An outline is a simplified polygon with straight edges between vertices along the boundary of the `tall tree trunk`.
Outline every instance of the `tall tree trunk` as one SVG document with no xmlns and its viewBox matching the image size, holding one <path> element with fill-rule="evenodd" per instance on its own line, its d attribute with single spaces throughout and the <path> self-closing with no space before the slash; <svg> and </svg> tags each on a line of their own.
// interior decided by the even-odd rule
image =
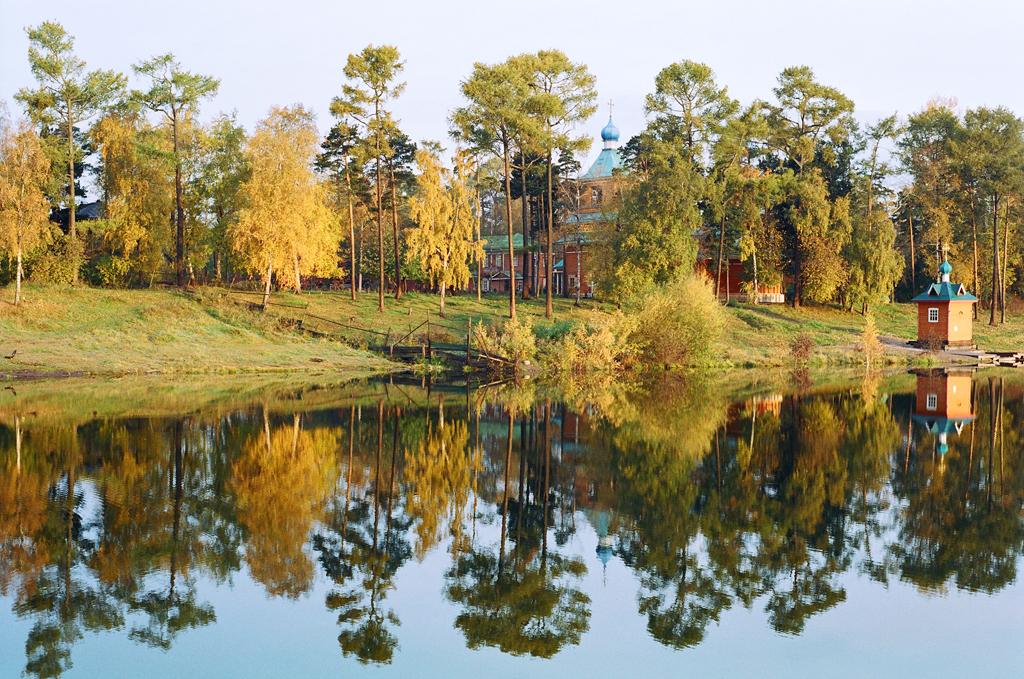
<svg viewBox="0 0 1024 679">
<path fill-rule="evenodd" d="M 553 161 L 550 149 L 547 155 L 547 212 L 546 235 L 545 270 L 545 316 L 550 319 L 553 315 L 552 280 L 553 252 L 552 244 L 553 236 L 553 174 L 552 167 Z"/>
<path fill-rule="evenodd" d="M 17 248 L 17 261 L 16 284 L 16 293 L 15 306 L 20 305 L 21 295 L 21 285 L 23 276 L 22 257 L 22 249 L 19 241 Z"/>
<path fill-rule="evenodd" d="M 715 280 L 715 296 L 716 300 L 720 300 L 721 288 L 721 284 L 724 250 L 724 244 L 725 236 L 724 232 L 725 226 L 725 222 L 724 211 L 720 224 L 720 240 L 718 254 L 717 268 Z"/>
<path fill-rule="evenodd" d="M 297 251 L 293 252 L 293 259 L 295 282 L 295 286 L 296 294 L 301 294 L 301 279 L 299 267 L 299 259 Z"/>
<path fill-rule="evenodd" d="M 173 145 L 175 166 L 175 192 L 176 214 L 176 233 L 175 262 L 177 281 L 178 286 L 185 286 L 184 255 L 184 218 L 183 195 L 181 164 L 179 153 L 179 132 L 176 108 L 172 110 Z"/>
<path fill-rule="evenodd" d="M 730 265 L 728 260 L 726 257 L 725 266 L 725 276 L 726 298 L 727 303 L 731 301 L 731 296 L 730 292 L 731 286 L 730 269 Z"/>
<path fill-rule="evenodd" d="M 505 193 L 507 227 L 510 276 L 509 286 L 510 302 L 510 319 L 515 319 L 516 315 L 516 309 L 515 304 L 516 300 L 515 281 L 514 258 L 512 214 L 511 201 L 511 187 L 509 149 L 506 143 L 504 149 Z"/>
<path fill-rule="evenodd" d="M 67 119 L 68 125 L 69 180 L 68 189 L 68 201 L 67 205 L 68 215 L 69 236 L 74 246 L 77 239 L 77 233 L 75 209 L 76 200 L 75 189 L 73 127 L 74 123 L 70 101 L 68 101 Z M 80 262 L 76 252 L 74 256 L 73 269 L 73 284 L 77 286 L 79 279 L 79 270 Z"/>
<path fill-rule="evenodd" d="M 350 233 L 350 261 L 351 269 L 350 276 L 351 298 L 354 302 L 356 298 L 356 290 L 357 286 L 356 279 L 355 231 L 354 226 L 354 212 L 348 158 L 348 154 L 346 151 L 345 158 L 345 173 L 347 189 L 347 203 L 349 219 Z"/>
<path fill-rule="evenodd" d="M 476 241 L 482 240 L 483 208 L 479 193 L 479 187 L 480 169 L 479 160 L 477 160 L 476 169 L 476 180 L 477 202 L 479 210 L 478 218 L 476 221 Z M 477 251 L 474 256 L 476 261 L 477 276 L 476 291 L 478 301 L 482 301 L 482 282 L 483 278 L 482 271 L 482 258 Z"/>
<path fill-rule="evenodd" d="M 915 297 L 916 287 L 916 268 L 914 232 L 912 214 L 912 209 L 908 206 L 909 233 L 910 237 L 911 278 L 910 283 L 911 291 L 911 295 Z"/>
<path fill-rule="evenodd" d="M 993 197 L 994 198 L 993 219 L 993 240 L 992 283 L 990 317 L 989 326 L 996 326 L 996 310 L 998 301 L 1000 282 L 999 283 L 1000 269 L 999 241 L 998 232 L 998 218 L 999 196 L 997 192 Z"/>
<path fill-rule="evenodd" d="M 576 294 L 574 306 L 579 307 L 580 305 L 582 286 L 582 267 L 581 263 L 582 259 L 582 232 L 577 231 L 576 253 L 577 284 Z"/>
<path fill-rule="evenodd" d="M 392 216 L 394 236 L 395 265 L 396 269 L 396 301 L 400 300 L 402 292 L 402 277 L 401 273 L 399 239 L 397 215 L 397 195 L 394 170 L 393 156 L 389 158 L 389 168 L 392 196 Z"/>
<path fill-rule="evenodd" d="M 1008 262 L 1010 257 L 1009 248 L 1009 219 L 1010 207 L 1012 200 L 1011 196 L 1006 198 L 1006 213 L 1003 222 L 1003 230 L 1004 238 L 1002 264 L 1002 270 L 1000 278 L 1000 323 L 1005 323 L 1006 319 L 1006 283 Z"/>
<path fill-rule="evenodd" d="M 522 171 L 521 176 L 521 204 L 523 239 L 523 285 L 522 300 L 530 300 L 530 285 L 529 262 L 528 254 L 530 250 L 529 227 L 529 210 L 527 194 L 527 183 L 526 179 L 527 165 L 525 156 L 525 152 L 521 150 Z"/>
<path fill-rule="evenodd" d="M 973 260 L 973 291 L 975 295 L 980 295 L 979 276 L 978 236 L 977 227 L 975 200 L 975 192 L 972 188 L 971 195 L 972 236 Z M 977 320 L 978 304 L 972 304 L 972 310 L 973 318 Z"/>
<path fill-rule="evenodd" d="M 272 261 L 268 266 L 266 277 L 263 299 L 262 306 L 262 311 L 264 314 L 267 310 L 271 289 L 272 267 Z"/>
<path fill-rule="evenodd" d="M 801 288 L 801 262 L 799 236 L 797 236 L 797 242 L 795 250 L 794 263 L 794 285 L 793 308 L 796 309 L 800 307 L 801 299 L 800 300 Z"/>
<path fill-rule="evenodd" d="M 440 285 L 440 309 L 439 314 L 441 318 L 445 318 L 445 302 L 446 284 L 443 280 Z"/>
<path fill-rule="evenodd" d="M 758 271 L 756 245 L 756 243 L 752 252 L 753 272 L 753 287 L 752 300 L 749 300 L 755 305 L 759 303 L 759 294 Z"/>
<path fill-rule="evenodd" d="M 375 147 L 375 186 L 377 217 L 378 237 L 378 257 L 379 271 L 378 296 L 379 300 L 378 313 L 383 313 L 385 309 L 384 304 L 384 289 L 385 285 L 384 272 L 383 221 L 381 191 L 380 158 L 381 154 L 380 141 L 380 130 L 375 133 L 376 142 Z M 375 118 L 379 124 L 380 116 L 379 105 L 375 105 Z"/>
</svg>

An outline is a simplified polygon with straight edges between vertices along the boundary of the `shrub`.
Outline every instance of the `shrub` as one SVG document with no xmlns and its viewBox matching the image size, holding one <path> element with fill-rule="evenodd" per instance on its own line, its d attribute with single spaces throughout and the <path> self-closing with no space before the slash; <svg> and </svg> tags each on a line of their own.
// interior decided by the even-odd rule
<svg viewBox="0 0 1024 679">
<path fill-rule="evenodd" d="M 518 314 L 516 318 L 505 322 L 500 333 L 494 326 L 479 323 L 473 330 L 473 343 L 480 351 L 512 360 L 528 360 L 534 358 L 537 350 L 535 337 L 530 319 Z"/>
<path fill-rule="evenodd" d="M 584 327 L 582 323 L 578 321 L 570 319 L 563 319 L 548 325 L 535 328 L 534 333 L 539 340 L 550 342 L 555 341 L 559 341 L 578 328 Z"/>
<path fill-rule="evenodd" d="M 811 335 L 807 333 L 800 333 L 794 340 L 791 345 L 791 355 L 796 362 L 803 363 L 807 361 L 812 355 L 815 344 Z"/>
<path fill-rule="evenodd" d="M 30 279 L 36 282 L 69 284 L 74 280 L 75 269 L 81 264 L 83 249 L 81 241 L 64 235 L 55 236 L 53 243 L 36 251 L 26 264 Z"/>
<path fill-rule="evenodd" d="M 620 338 L 628 320 L 619 315 L 615 320 L 594 326 L 578 325 L 564 335 L 553 351 L 553 363 L 559 372 L 577 376 L 601 372 L 610 373 L 618 370 L 632 353 L 632 348 Z"/>
<path fill-rule="evenodd" d="M 643 299 L 635 315 L 635 326 L 628 334 L 628 344 L 635 346 L 644 363 L 649 365 L 680 366 L 692 366 L 706 364 L 713 360 L 715 343 L 720 339 L 723 323 L 721 307 L 713 293 L 711 283 L 698 275 L 689 275 L 650 294 Z"/>
<path fill-rule="evenodd" d="M 873 315 L 868 314 L 867 321 L 861 339 L 861 350 L 865 355 L 866 361 L 869 366 L 872 359 L 882 353 L 882 345 L 878 338 L 878 332 Z"/>
</svg>

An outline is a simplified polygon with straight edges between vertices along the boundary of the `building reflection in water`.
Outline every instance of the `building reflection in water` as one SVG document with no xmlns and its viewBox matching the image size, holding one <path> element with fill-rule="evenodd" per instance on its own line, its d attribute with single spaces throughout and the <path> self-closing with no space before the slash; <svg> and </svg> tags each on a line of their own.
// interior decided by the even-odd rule
<svg viewBox="0 0 1024 679">
<path fill-rule="evenodd" d="M 965 425 L 974 421 L 973 406 L 973 368 L 948 368 L 946 369 L 924 370 L 917 372 L 915 405 L 913 421 L 922 425 L 927 432 L 937 438 L 935 450 L 943 458 L 949 449 L 948 438 L 950 434 L 960 434 Z"/>
</svg>

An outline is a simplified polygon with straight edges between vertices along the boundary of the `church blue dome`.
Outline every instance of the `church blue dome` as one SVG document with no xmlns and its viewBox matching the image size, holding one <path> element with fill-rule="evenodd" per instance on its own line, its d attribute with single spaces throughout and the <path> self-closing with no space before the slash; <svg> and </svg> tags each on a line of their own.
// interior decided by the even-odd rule
<svg viewBox="0 0 1024 679">
<path fill-rule="evenodd" d="M 950 274 L 952 271 L 952 267 L 948 261 L 944 261 L 939 270 L 941 274 Z"/>
<path fill-rule="evenodd" d="M 619 141 L 619 129 L 613 124 L 611 115 L 609 117 L 608 124 L 602 129 L 601 134 L 602 141 Z"/>
</svg>

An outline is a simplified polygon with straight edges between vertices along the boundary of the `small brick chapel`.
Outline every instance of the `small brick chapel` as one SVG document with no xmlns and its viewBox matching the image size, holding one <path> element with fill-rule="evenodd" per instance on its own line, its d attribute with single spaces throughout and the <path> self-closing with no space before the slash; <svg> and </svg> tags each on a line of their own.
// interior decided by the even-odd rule
<svg viewBox="0 0 1024 679">
<path fill-rule="evenodd" d="M 952 268 L 947 259 L 939 268 L 940 280 L 930 285 L 926 291 L 911 300 L 918 304 L 918 338 L 916 344 L 921 347 L 941 346 L 942 349 L 976 349 L 973 339 L 973 305 L 979 301 L 977 297 L 968 293 L 962 284 L 949 282 Z"/>
</svg>

